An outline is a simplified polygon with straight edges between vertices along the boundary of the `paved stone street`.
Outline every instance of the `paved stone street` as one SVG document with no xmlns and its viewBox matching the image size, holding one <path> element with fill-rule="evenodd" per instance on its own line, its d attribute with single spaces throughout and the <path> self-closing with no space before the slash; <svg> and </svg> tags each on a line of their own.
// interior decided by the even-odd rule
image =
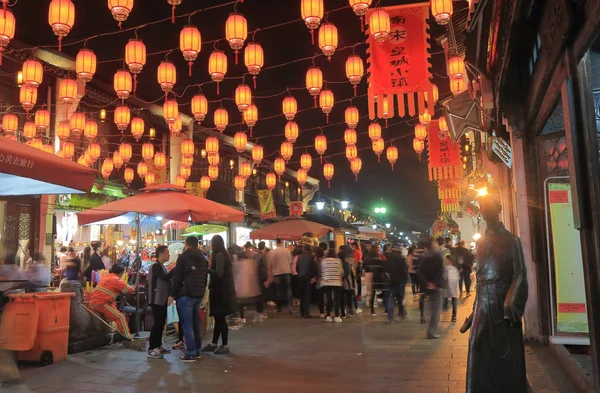
<svg viewBox="0 0 600 393">
<path fill-rule="evenodd" d="M 202 359 L 192 364 L 184 364 L 178 361 L 179 352 L 166 355 L 165 360 L 148 360 L 144 353 L 121 348 L 105 349 L 70 356 L 68 360 L 45 368 L 29 368 L 22 371 L 23 384 L 0 387 L 0 392 L 66 393 L 83 391 L 121 393 L 145 392 L 262 393 L 281 392 L 290 393 L 353 392 L 389 393 L 463 393 L 465 388 L 467 336 L 459 333 L 460 323 L 450 323 L 450 312 L 443 312 L 439 331 L 442 337 L 437 340 L 426 340 L 424 326 L 419 323 L 417 302 L 409 295 L 407 302 L 411 320 L 386 326 L 382 307 L 376 308 L 378 316 L 372 317 L 366 313 L 338 324 L 326 323 L 320 318 L 305 320 L 296 315 L 271 315 L 264 323 L 247 326 L 230 333 L 231 355 L 204 355 Z M 459 321 L 463 321 L 474 298 L 460 299 Z"/>
</svg>

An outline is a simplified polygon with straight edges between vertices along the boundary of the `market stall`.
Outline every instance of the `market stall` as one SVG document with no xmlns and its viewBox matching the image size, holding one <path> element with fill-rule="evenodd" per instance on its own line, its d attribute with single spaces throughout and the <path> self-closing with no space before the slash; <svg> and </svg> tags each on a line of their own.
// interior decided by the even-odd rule
<svg viewBox="0 0 600 393">
<path fill-rule="evenodd" d="M 321 238 L 329 232 L 334 230 L 332 227 L 314 222 L 300 217 L 288 217 L 281 221 L 265 226 L 250 233 L 250 238 L 254 240 L 260 240 L 264 239 L 268 240 L 275 239 L 279 239 L 291 241 L 300 240 L 304 234 L 310 233 L 314 234 L 317 238 Z"/>
</svg>

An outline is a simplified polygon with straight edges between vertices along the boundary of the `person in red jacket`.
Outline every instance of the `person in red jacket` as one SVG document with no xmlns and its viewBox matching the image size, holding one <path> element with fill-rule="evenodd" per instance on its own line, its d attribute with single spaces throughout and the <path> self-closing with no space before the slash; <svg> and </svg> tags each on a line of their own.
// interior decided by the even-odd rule
<svg viewBox="0 0 600 393">
<path fill-rule="evenodd" d="M 136 289 L 122 280 L 124 269 L 121 265 L 116 264 L 111 267 L 109 274 L 104 275 L 96 287 L 90 299 L 90 305 L 91 309 L 103 315 L 108 322 L 115 322 L 119 333 L 128 339 L 131 339 L 131 336 L 125 315 L 118 310 L 116 306 L 116 298 L 121 294 L 132 294 Z"/>
</svg>

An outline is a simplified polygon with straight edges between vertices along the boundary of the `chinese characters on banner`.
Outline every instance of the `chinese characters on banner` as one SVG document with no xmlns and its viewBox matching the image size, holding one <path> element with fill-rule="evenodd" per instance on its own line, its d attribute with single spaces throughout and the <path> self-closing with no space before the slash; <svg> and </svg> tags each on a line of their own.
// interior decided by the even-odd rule
<svg viewBox="0 0 600 393">
<path fill-rule="evenodd" d="M 271 190 L 258 190 L 257 195 L 259 203 L 260 213 L 260 220 L 272 219 L 276 217 L 276 212 L 272 194 Z"/>
<path fill-rule="evenodd" d="M 429 164 L 428 165 L 430 181 L 448 179 L 458 179 L 462 177 L 462 167 L 460 157 L 459 143 L 455 143 L 451 138 L 447 137 L 442 140 L 439 136 L 438 120 L 434 120 L 430 122 L 427 141 L 428 141 Z"/>
<path fill-rule="evenodd" d="M 462 196 L 462 192 L 461 185 L 460 181 L 456 180 L 439 180 L 438 185 L 438 196 L 441 202 L 441 212 L 458 212 L 460 209 L 459 201 Z"/>
<path fill-rule="evenodd" d="M 200 197 L 204 197 L 204 194 L 200 186 L 200 182 L 186 182 L 186 187 L 191 195 L 197 196 Z"/>
<path fill-rule="evenodd" d="M 154 172 L 155 174 L 155 184 L 161 184 L 167 182 L 167 171 L 166 166 L 161 168 L 156 167 L 153 160 L 149 160 L 148 162 L 147 160 L 148 171 L 150 172 Z M 199 196 L 203 196 L 200 193 Z"/>
<path fill-rule="evenodd" d="M 33 169 L 35 163 L 33 160 L 29 160 L 18 156 L 14 156 L 9 154 L 0 154 L 0 164 L 3 164 L 16 166 L 23 167 L 21 168 Z"/>
<path fill-rule="evenodd" d="M 303 213 L 303 203 L 300 201 L 290 201 L 289 204 L 290 212 L 290 216 L 301 216 Z"/>
<path fill-rule="evenodd" d="M 367 29 L 369 63 L 368 70 L 370 74 L 368 82 L 369 112 L 370 119 L 383 118 L 384 109 L 382 104 L 385 95 L 388 103 L 387 118 L 394 117 L 394 95 L 397 99 L 398 115 L 403 118 L 406 114 L 405 103 L 408 107 L 408 115 L 413 116 L 417 113 L 417 105 L 419 110 L 430 108 L 429 112 L 433 115 L 433 88 L 430 71 L 428 34 L 429 2 L 383 8 L 390 14 L 390 39 L 384 43 L 378 43 Z M 372 10 L 367 12 L 367 21 Z"/>
</svg>

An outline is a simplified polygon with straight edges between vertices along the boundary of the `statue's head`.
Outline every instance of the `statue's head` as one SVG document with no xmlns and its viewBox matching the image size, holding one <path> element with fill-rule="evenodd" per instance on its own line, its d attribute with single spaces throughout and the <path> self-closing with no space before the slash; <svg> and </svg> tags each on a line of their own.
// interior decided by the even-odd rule
<svg viewBox="0 0 600 393">
<path fill-rule="evenodd" d="M 498 220 L 500 212 L 502 211 L 502 207 L 500 195 L 498 189 L 490 188 L 485 195 L 479 195 L 478 200 L 480 207 L 480 211 L 484 220 L 488 221 L 492 220 Z"/>
</svg>

